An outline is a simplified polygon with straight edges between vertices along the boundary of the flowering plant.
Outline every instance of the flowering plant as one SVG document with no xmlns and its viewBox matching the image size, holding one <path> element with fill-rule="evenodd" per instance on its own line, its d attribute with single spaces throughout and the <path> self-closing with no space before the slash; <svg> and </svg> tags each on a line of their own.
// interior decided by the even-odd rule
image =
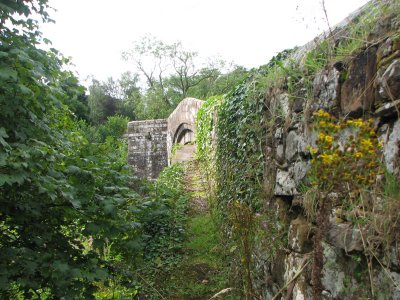
<svg viewBox="0 0 400 300">
<path fill-rule="evenodd" d="M 311 185 L 317 186 L 325 192 L 349 190 L 359 190 L 373 185 L 376 181 L 377 175 L 382 174 L 382 169 L 379 162 L 380 153 L 382 145 L 378 140 L 372 119 L 366 120 L 359 119 L 353 120 L 339 120 L 324 111 L 320 110 L 314 114 L 315 124 L 314 128 L 319 133 L 314 147 L 308 146 L 308 150 L 312 156 L 311 165 L 309 176 Z"/>
</svg>

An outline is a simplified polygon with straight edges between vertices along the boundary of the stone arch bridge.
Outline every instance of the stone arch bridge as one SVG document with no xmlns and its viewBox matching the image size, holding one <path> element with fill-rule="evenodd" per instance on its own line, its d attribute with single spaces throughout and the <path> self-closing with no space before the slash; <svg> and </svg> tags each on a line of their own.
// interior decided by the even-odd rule
<svg viewBox="0 0 400 300">
<path fill-rule="evenodd" d="M 173 143 L 186 144 L 194 141 L 196 130 L 196 124 L 195 126 L 197 112 L 204 102 L 194 98 L 184 98 L 167 119 L 162 119 L 135 121 L 129 122 L 127 135 L 128 139 L 128 163 L 134 168 L 136 175 L 142 178 L 153 179 L 157 178 L 162 169 L 170 164 Z"/>
</svg>

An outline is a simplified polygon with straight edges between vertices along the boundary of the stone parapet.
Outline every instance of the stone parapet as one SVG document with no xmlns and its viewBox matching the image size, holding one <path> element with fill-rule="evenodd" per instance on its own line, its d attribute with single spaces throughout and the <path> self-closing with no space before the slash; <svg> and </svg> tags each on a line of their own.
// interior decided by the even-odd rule
<svg viewBox="0 0 400 300">
<path fill-rule="evenodd" d="M 156 120 L 133 121 L 128 123 L 128 162 L 134 169 L 136 175 L 141 178 L 153 179 L 157 177 L 163 168 L 168 165 L 167 144 L 167 119 L 158 119 Z"/>
</svg>

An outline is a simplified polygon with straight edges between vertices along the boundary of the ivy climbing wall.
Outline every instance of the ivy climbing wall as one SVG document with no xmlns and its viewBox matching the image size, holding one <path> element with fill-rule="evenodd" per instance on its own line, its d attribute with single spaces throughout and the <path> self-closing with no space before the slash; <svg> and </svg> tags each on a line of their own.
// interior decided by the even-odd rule
<svg viewBox="0 0 400 300">
<path fill-rule="evenodd" d="M 209 99 L 200 111 L 198 117 L 198 153 L 210 185 L 209 197 L 226 238 L 232 257 L 232 267 L 236 282 L 243 290 L 243 299 L 252 299 L 254 294 L 261 299 L 400 299 L 400 249 L 399 245 L 400 183 L 400 123 L 399 119 L 400 99 L 400 1 L 372 1 L 340 24 L 301 48 L 283 51 L 266 65 L 253 72 L 246 81 L 229 94 Z"/>
</svg>

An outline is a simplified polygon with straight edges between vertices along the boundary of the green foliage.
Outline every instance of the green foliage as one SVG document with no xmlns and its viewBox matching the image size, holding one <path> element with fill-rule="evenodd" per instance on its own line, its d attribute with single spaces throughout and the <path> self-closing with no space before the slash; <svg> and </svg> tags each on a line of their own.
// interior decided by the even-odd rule
<svg viewBox="0 0 400 300">
<path fill-rule="evenodd" d="M 142 219 L 145 238 L 145 258 L 151 261 L 157 261 L 161 260 L 163 264 L 167 264 L 169 259 L 173 258 L 173 254 L 178 250 L 183 239 L 184 228 L 186 217 L 185 215 L 187 207 L 187 195 L 185 194 L 183 180 L 183 170 L 182 166 L 178 164 L 174 165 L 162 171 L 157 181 L 149 186 L 148 199 L 150 208 Z"/>
<path fill-rule="evenodd" d="M 48 6 L 48 0 L 35 0 L 27 2 L 28 1 L 18 0 L 14 1 L 6 0 L 1 4 L 0 9 L 0 18 L 1 22 L 0 30 L 2 35 L 11 34 L 12 30 L 5 26 L 6 22 L 10 22 L 14 27 L 21 29 L 26 29 L 26 31 L 22 34 L 26 37 L 30 36 L 31 38 L 35 39 L 39 36 L 39 32 L 34 32 L 38 27 L 38 22 L 30 16 L 34 13 L 39 17 L 45 22 L 51 21 L 47 12 Z"/>
<path fill-rule="evenodd" d="M 137 119 L 141 120 L 152 119 L 156 119 L 167 118 L 175 108 L 178 103 L 183 99 L 181 98 L 175 99 L 174 104 L 169 104 L 164 101 L 162 95 L 159 90 L 150 90 L 144 95 L 140 103 L 138 104 Z"/>
<path fill-rule="evenodd" d="M 0 5 L 1 18 L 0 39 L 0 141 L 0 251 L 2 255 L 0 263 L 0 296 L 5 299 L 14 298 L 73 299 L 80 298 L 91 299 L 99 284 L 106 283 L 120 272 L 117 261 L 121 259 L 133 266 L 140 253 L 140 226 L 139 219 L 143 206 L 138 200 L 138 196 L 129 189 L 130 171 L 126 165 L 126 142 L 118 138 L 107 138 L 101 143 L 88 142 L 92 137 L 84 129 L 83 121 L 76 122 L 70 111 L 77 110 L 84 90 L 71 73 L 60 71 L 66 60 L 53 49 L 47 52 L 35 46 L 42 41 L 35 22 L 29 18 L 32 11 L 38 13 L 45 20 L 49 18 L 46 12 L 47 1 L 8 1 Z M 110 121 L 110 134 L 115 134 L 118 126 Z M 105 256 L 104 251 L 112 245 L 112 255 Z M 13 30 L 3 26 L 9 21 L 14 24 Z"/>
<path fill-rule="evenodd" d="M 325 40 L 318 44 L 316 48 L 310 51 L 306 54 L 305 63 L 305 67 L 309 74 L 313 75 L 314 74 L 326 66 L 328 62 L 328 56 L 330 49 L 330 45 L 328 40 Z"/>
<path fill-rule="evenodd" d="M 345 30 L 339 30 L 333 33 L 333 38 L 329 39 L 325 39 L 318 43 L 315 48 L 307 53 L 305 63 L 306 69 L 312 74 L 322 69 L 329 63 L 335 63 L 339 61 L 346 62 L 375 41 L 380 38 L 379 33 L 375 32 L 379 23 L 391 14 L 398 15 L 400 8 L 398 1 L 383 2 L 369 3 L 362 14 L 352 20 L 350 26 L 347 26 Z M 400 18 L 397 17 L 397 23 Z M 396 33 L 390 34 L 395 35 Z"/>
<path fill-rule="evenodd" d="M 239 84 L 243 82 L 247 78 L 249 74 L 248 70 L 241 66 L 234 66 L 229 70 L 224 72 L 215 68 L 207 68 L 202 70 L 203 73 L 208 73 L 208 76 L 197 85 L 193 87 L 189 90 L 189 96 L 191 96 L 200 99 L 207 99 L 213 96 L 218 95 L 223 95 L 230 92 L 232 90 Z"/>
<path fill-rule="evenodd" d="M 26 35 L 2 28 L 0 48 L 2 55 L 0 66 L 1 145 L 0 153 L 1 161 L 0 190 L 1 220 L 0 250 L 2 254 L 0 281 L 0 290 L 3 298 L 9 298 L 12 287 L 19 289 L 27 298 L 39 293 L 40 289 L 50 290 L 52 294 L 59 297 L 66 296 L 66 290 L 71 295 L 90 295 L 93 280 L 103 278 L 106 272 L 98 263 L 93 264 L 90 260 L 97 259 L 92 255 L 83 256 L 75 239 L 78 228 L 75 220 L 80 215 L 74 206 L 79 206 L 70 196 L 80 190 L 78 186 L 71 185 L 69 170 L 65 166 L 65 162 L 68 158 L 64 153 L 71 149 L 70 140 L 76 136 L 56 127 L 58 123 L 69 119 L 60 99 L 64 92 L 58 88 L 57 81 L 60 77 L 61 61 L 54 52 L 47 53 L 36 48 L 35 43 L 37 36 L 33 33 Z M 17 12 L 29 15 L 30 11 L 21 1 L 16 3 Z M 45 1 L 31 3 L 34 7 L 44 5 Z M 2 7 L 2 15 L 6 8 Z"/>
<path fill-rule="evenodd" d="M 78 120 L 90 121 L 89 114 L 88 97 L 85 93 L 85 88 L 79 84 L 78 79 L 74 76 L 72 72 L 63 71 L 60 75 L 58 83 L 61 89 L 66 92 L 62 95 L 63 97 L 63 103 L 68 106 L 68 108 L 72 113 Z"/>
<path fill-rule="evenodd" d="M 218 112 L 218 123 L 217 127 L 218 137 L 218 144 L 216 153 L 217 171 L 216 177 L 218 186 L 218 202 L 224 205 L 236 201 L 238 201 L 246 203 L 256 210 L 260 208 L 263 189 L 262 185 L 264 170 L 263 155 L 265 126 L 264 113 L 264 98 L 253 97 L 252 82 L 239 85 L 231 94 L 227 95 L 225 100 L 221 105 Z"/>
<path fill-rule="evenodd" d="M 108 78 L 108 80 L 104 82 L 93 80 L 89 88 L 90 94 L 88 97 L 88 103 L 90 112 L 90 116 L 89 120 L 96 125 L 104 123 L 109 116 L 120 115 L 126 117 L 130 120 L 136 120 L 143 112 L 143 97 L 138 86 L 138 76 L 129 72 L 121 74 L 121 78 L 115 81 L 113 78 Z"/>
<path fill-rule="evenodd" d="M 136 71 L 141 79 L 142 85 L 144 88 L 136 116 L 137 119 L 143 119 L 166 118 L 173 110 L 178 105 L 180 101 L 187 97 L 193 97 L 204 99 L 214 95 L 221 95 L 228 92 L 247 77 L 247 70 L 240 66 L 229 65 L 224 61 L 220 59 L 207 59 L 205 63 L 200 59 L 198 53 L 184 48 L 181 42 L 177 42 L 169 44 L 162 41 L 150 35 L 143 37 L 137 41 L 135 41 L 132 49 L 123 53 L 123 58 L 134 63 Z"/>
<path fill-rule="evenodd" d="M 224 253 L 224 249 L 220 242 L 220 237 L 218 233 L 218 227 L 216 227 L 209 213 L 207 213 L 195 216 L 189 219 L 187 226 L 186 240 L 183 245 L 184 253 L 184 257 L 177 267 L 173 269 L 170 276 L 166 280 L 165 286 L 168 288 L 167 294 L 172 298 L 209 299 L 213 295 L 227 287 L 228 272 L 227 263 Z"/>
<path fill-rule="evenodd" d="M 94 124 L 98 125 L 105 122 L 108 116 L 113 116 L 116 112 L 116 103 L 117 99 L 108 93 L 105 86 L 101 83 L 95 80 L 94 80 L 92 84 L 89 88 L 90 93 L 88 99 L 89 108 L 90 112 L 90 121 Z"/>
<path fill-rule="evenodd" d="M 276 58 L 271 61 L 270 66 L 266 66 L 252 72 L 245 81 L 223 97 L 211 97 L 198 112 L 197 123 L 197 154 L 200 161 L 211 192 L 208 196 L 211 205 L 213 218 L 220 227 L 220 231 L 226 234 L 223 240 L 226 249 L 225 253 L 231 260 L 232 284 L 238 287 L 238 297 L 249 299 L 258 293 L 256 289 L 259 285 L 258 278 L 263 277 L 255 271 L 259 260 L 253 260 L 257 253 L 269 253 L 270 259 L 276 253 L 276 249 L 281 245 L 281 232 L 277 228 L 276 217 L 267 212 L 264 202 L 266 198 L 263 185 L 264 179 L 264 153 L 267 124 L 264 99 L 265 91 L 270 88 L 278 75 L 284 77 L 286 68 L 280 60 Z M 269 226 L 268 235 L 262 230 L 262 226 Z M 288 56 L 290 51 L 285 51 L 282 56 Z"/>
<path fill-rule="evenodd" d="M 175 164 L 170 167 L 164 169 L 160 174 L 159 178 L 153 183 L 149 182 L 142 192 L 142 202 L 145 207 L 145 209 L 141 215 L 141 220 L 143 233 L 142 240 L 144 247 L 143 257 L 144 261 L 139 272 L 139 279 L 142 285 L 141 293 L 148 293 L 157 296 L 155 290 L 164 284 L 163 279 L 180 260 L 180 250 L 185 237 L 186 218 L 188 196 L 184 189 L 183 175 L 184 171 L 182 165 Z"/>
<path fill-rule="evenodd" d="M 116 115 L 109 117 L 108 117 L 106 122 L 98 127 L 97 130 L 96 136 L 99 142 L 105 142 L 108 137 L 111 137 L 115 139 L 120 139 L 126 131 L 127 129 L 128 119 L 129 118 L 121 116 Z"/>
<path fill-rule="evenodd" d="M 178 150 L 182 149 L 183 147 L 183 145 L 179 143 L 175 144 L 172 145 L 171 155 L 174 156 Z"/>
<path fill-rule="evenodd" d="M 252 299 L 254 294 L 253 290 L 254 286 L 252 280 L 253 259 L 252 255 L 254 251 L 255 233 L 257 231 L 255 214 L 252 208 L 244 202 L 235 201 L 229 205 L 229 213 L 228 218 L 232 226 L 232 236 L 236 241 L 234 250 L 238 247 L 242 272 L 244 294 L 246 299 Z"/>
<path fill-rule="evenodd" d="M 216 128 L 216 114 L 218 111 L 218 109 L 224 100 L 224 97 L 220 96 L 216 96 L 208 99 L 202 106 L 198 111 L 196 120 L 197 132 L 196 141 L 197 139 L 197 156 L 201 162 L 210 162 L 212 156 L 215 151 L 213 148 L 213 131 L 215 134 Z"/>
<path fill-rule="evenodd" d="M 28 19 L 32 10 L 47 20 L 47 1 L 16 1 L 0 5 L 1 12 L 0 71 L 0 207 L 0 250 L 2 257 L 0 264 L 0 296 L 5 299 L 41 298 L 46 299 L 88 299 L 131 298 L 136 296 L 139 290 L 145 291 L 147 287 L 138 276 L 150 273 L 156 277 L 159 268 L 176 264 L 183 239 L 187 198 L 182 181 L 183 170 L 179 165 L 166 169 L 155 183 L 139 184 L 140 195 L 132 191 L 128 186 L 133 179 L 127 166 L 127 143 L 121 137 L 125 131 L 128 119 L 122 116 L 111 116 L 120 111 L 134 113 L 141 98 L 134 78 L 128 77 L 115 83 L 111 79 L 106 85 L 98 82 L 92 87 L 87 107 L 84 91 L 72 73 L 61 71 L 64 64 L 69 62 L 52 49 L 48 52 L 37 48 L 36 44 L 42 41 L 34 20 Z M 150 268 L 143 271 L 138 268 L 139 261 Z M 84 121 L 88 119 L 101 126 L 93 127 Z M 5 22 L 14 23 L 14 29 L 5 28 Z M 118 102 L 121 94 L 124 101 Z M 88 105 L 91 113 L 88 118 Z"/>
</svg>

